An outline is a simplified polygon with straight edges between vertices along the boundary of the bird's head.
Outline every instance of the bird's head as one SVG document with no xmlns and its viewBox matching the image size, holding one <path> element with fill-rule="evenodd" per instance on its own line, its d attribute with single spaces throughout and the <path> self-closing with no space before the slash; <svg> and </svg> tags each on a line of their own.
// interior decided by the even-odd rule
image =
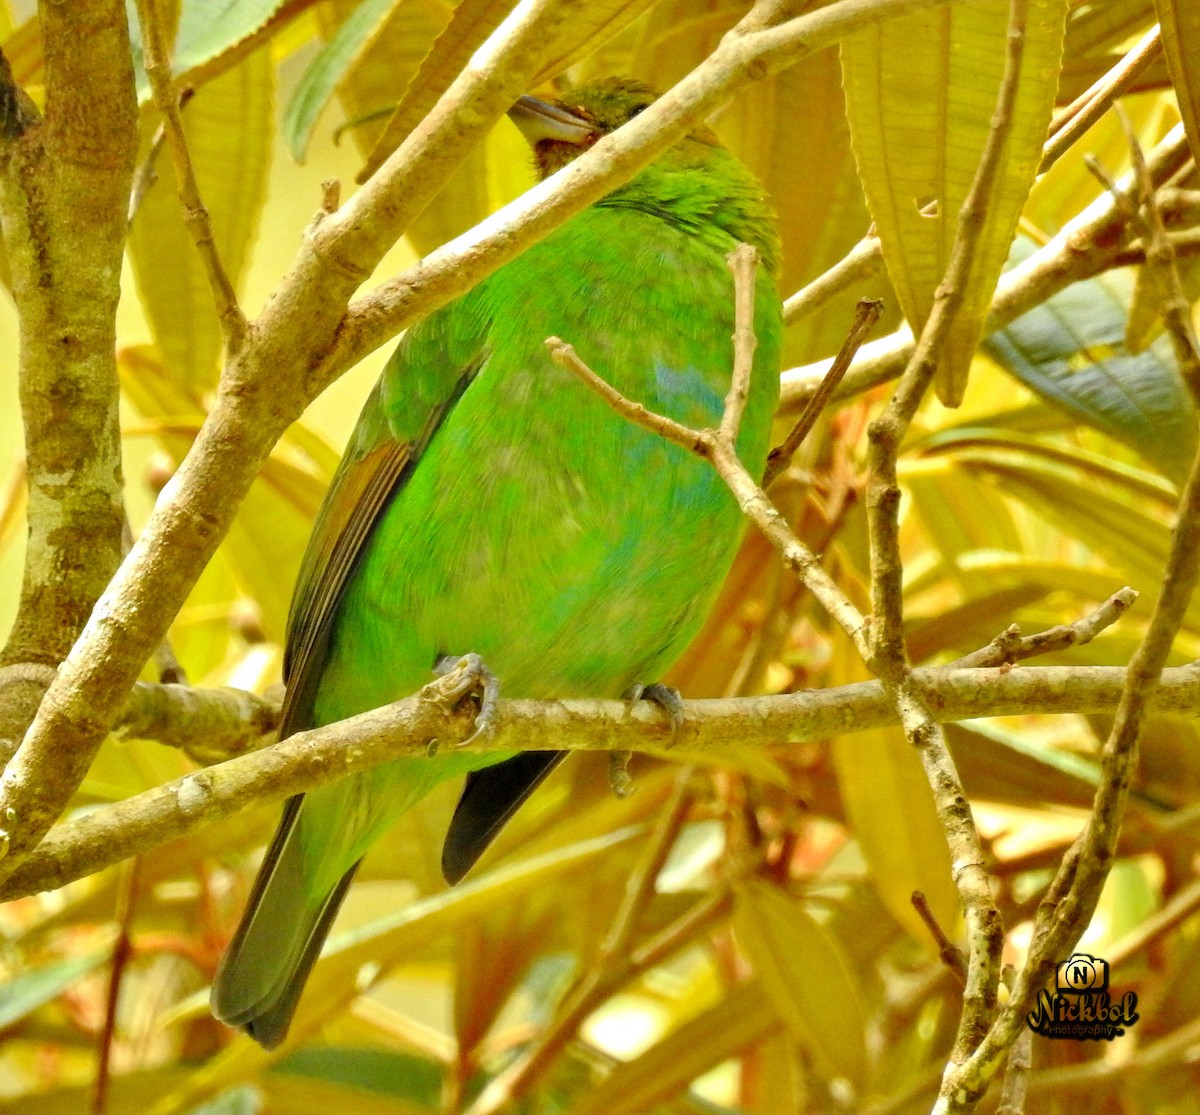
<svg viewBox="0 0 1200 1115">
<path fill-rule="evenodd" d="M 717 226 L 738 240 L 754 244 L 769 271 L 776 271 L 779 249 L 775 217 L 756 178 L 720 143 L 712 129 L 702 126 L 692 131 L 625 185 L 601 200 L 600 205 L 626 205 L 652 211 L 693 232 Z M 627 77 L 606 77 L 572 88 L 556 103 L 524 95 L 508 112 L 533 149 L 538 176 L 543 179 L 564 167 L 606 135 L 628 122 L 656 100 L 657 94 L 644 83 Z"/>
</svg>

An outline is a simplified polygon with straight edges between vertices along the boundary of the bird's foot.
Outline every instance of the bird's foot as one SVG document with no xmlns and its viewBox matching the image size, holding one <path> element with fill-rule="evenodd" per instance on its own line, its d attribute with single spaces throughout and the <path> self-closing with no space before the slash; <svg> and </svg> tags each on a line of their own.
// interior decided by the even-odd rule
<svg viewBox="0 0 1200 1115">
<path fill-rule="evenodd" d="M 615 797 L 622 800 L 631 796 L 634 792 L 635 788 L 632 777 L 629 771 L 629 765 L 633 753 L 629 749 L 609 752 L 609 766 L 608 775 L 611 788 Z"/>
<path fill-rule="evenodd" d="M 643 685 L 638 683 L 630 687 L 624 695 L 624 700 L 633 701 L 643 699 L 651 701 L 658 705 L 667 716 L 671 726 L 671 736 L 668 746 L 673 746 L 677 741 L 684 719 L 684 708 L 682 696 L 677 689 L 657 683 Z"/>
<path fill-rule="evenodd" d="M 447 655 L 439 658 L 433 667 L 438 680 L 425 688 L 422 695 L 447 711 L 451 711 L 469 694 L 479 694 L 479 712 L 474 721 L 475 732 L 455 746 L 464 746 L 480 739 L 490 737 L 494 729 L 497 702 L 499 698 L 499 682 L 477 653 L 469 653 L 461 656 Z"/>
</svg>

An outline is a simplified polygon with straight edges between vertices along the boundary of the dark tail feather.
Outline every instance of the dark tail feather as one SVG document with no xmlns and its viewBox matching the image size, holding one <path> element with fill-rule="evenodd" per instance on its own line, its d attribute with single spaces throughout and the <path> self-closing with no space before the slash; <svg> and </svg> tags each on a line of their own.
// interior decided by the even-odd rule
<svg viewBox="0 0 1200 1115">
<path fill-rule="evenodd" d="M 443 848 L 442 869 L 446 881 L 452 885 L 460 881 L 519 807 L 568 753 L 529 751 L 469 774 L 449 827 Z"/>
<path fill-rule="evenodd" d="M 210 996 L 213 1013 L 228 1025 L 239 1026 L 268 1050 L 283 1041 L 306 981 L 357 868 L 357 864 L 347 871 L 330 894 L 316 901 L 306 893 L 296 824 L 302 799 L 301 795 L 289 799 L 279 826 L 261 866 L 242 920 L 220 963 Z"/>
</svg>

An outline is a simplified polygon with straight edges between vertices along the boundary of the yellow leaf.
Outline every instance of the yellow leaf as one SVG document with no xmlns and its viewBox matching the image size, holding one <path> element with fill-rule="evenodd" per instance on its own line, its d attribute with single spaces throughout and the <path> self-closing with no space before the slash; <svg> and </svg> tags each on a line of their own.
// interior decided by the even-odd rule
<svg viewBox="0 0 1200 1115">
<path fill-rule="evenodd" d="M 940 926 L 952 937 L 957 929 L 959 904 L 953 884 L 948 848 L 918 755 L 897 728 L 864 731 L 834 740 L 832 746 L 840 793 L 873 883 L 891 913 L 919 943 L 933 947 L 930 935 L 910 901 L 915 890 L 923 892 Z"/>
<path fill-rule="evenodd" d="M 1154 0 L 1161 26 L 1163 46 L 1178 104 L 1193 157 L 1200 158 L 1200 7 L 1192 0 Z"/>
<path fill-rule="evenodd" d="M 845 93 L 859 172 L 883 247 L 885 261 L 902 308 L 916 334 L 924 326 L 950 257 L 962 204 L 970 188 L 985 145 L 1005 63 L 1008 0 L 977 0 L 887 21 L 845 40 L 842 49 Z M 1012 123 L 986 216 L 976 235 L 975 259 L 939 371 L 938 394 L 948 406 L 961 401 L 972 356 L 981 336 L 991 296 L 1009 250 L 1020 212 L 1038 168 L 1056 91 L 1066 13 L 1066 0 L 1031 0 L 1028 11 L 1024 49 Z"/>
<path fill-rule="evenodd" d="M 268 50 L 257 50 L 236 66 L 199 89 L 182 113 L 200 193 L 211 216 L 216 251 L 236 289 L 254 239 L 265 195 L 273 129 L 274 68 Z M 164 151 L 157 164 L 158 178 L 146 191 L 131 226 L 129 244 L 140 300 L 172 378 L 200 394 L 215 387 L 223 339 L 213 297 L 198 251 L 184 225 L 173 171 Z"/>
<path fill-rule="evenodd" d="M 862 1086 L 867 1071 L 863 1012 L 859 987 L 851 966 L 838 941 L 800 905 L 763 881 L 753 881 L 737 889 L 733 923 L 738 942 L 749 958 L 769 998 L 797 1040 L 811 1052 L 826 1071 Z"/>
</svg>

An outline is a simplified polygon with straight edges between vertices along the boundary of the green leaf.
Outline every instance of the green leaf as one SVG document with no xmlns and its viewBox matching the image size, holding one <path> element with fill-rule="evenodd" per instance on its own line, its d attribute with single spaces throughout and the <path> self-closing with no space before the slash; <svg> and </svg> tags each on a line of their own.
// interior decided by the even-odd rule
<svg viewBox="0 0 1200 1115">
<path fill-rule="evenodd" d="M 385 26 L 391 12 L 401 0 L 364 0 L 350 14 L 335 34 L 322 48 L 301 77 L 284 112 L 281 126 L 282 134 L 294 159 L 302 164 L 312 131 L 322 111 L 351 66 L 358 60 Z"/>
<path fill-rule="evenodd" d="M 407 1053 L 381 1049 L 330 1047 L 310 1047 L 297 1050 L 272 1069 L 273 1075 L 315 1080 L 352 1087 L 410 1101 L 419 1106 L 433 1110 L 437 1108 L 442 1087 L 442 1072 L 440 1066 L 422 1057 Z"/>
<path fill-rule="evenodd" d="M 1168 338 L 1162 336 L 1140 355 L 1130 354 L 1125 343 L 1127 310 L 1134 283 L 1126 271 L 1111 272 L 1071 285 L 987 339 L 983 349 L 1024 385 L 1079 419 L 1131 447 L 1173 480 L 1181 481 L 1195 453 L 1197 440 L 1195 407 L 1179 373 Z M 1012 261 L 1019 262 L 1032 254 L 1033 245 L 1020 237 L 1013 247 Z"/>
<path fill-rule="evenodd" d="M 220 55 L 262 28 L 284 5 L 284 0 L 182 0 L 173 59 L 173 71 L 182 74 Z"/>
<path fill-rule="evenodd" d="M 182 0 L 179 6 L 177 31 L 171 60 L 173 74 L 182 75 L 226 53 L 263 28 L 284 5 L 284 0 Z M 141 29 L 134 0 L 125 0 L 134 60 L 135 79 L 139 104 L 150 102 L 151 91 L 144 67 Z"/>
<path fill-rule="evenodd" d="M 763 881 L 752 881 L 737 889 L 733 922 L 739 945 L 746 952 L 769 998 L 797 1040 L 830 1072 L 861 1087 L 867 1072 L 863 1008 L 858 984 L 839 942 L 798 903 L 786 897 Z"/>
<path fill-rule="evenodd" d="M 1009 0 L 977 0 L 891 20 L 846 39 L 842 48 L 845 93 L 858 169 L 883 247 L 884 258 L 902 308 L 915 334 L 923 328 L 949 261 L 962 205 L 972 184 L 987 139 L 1004 67 Z M 1020 212 L 1037 171 L 1056 91 L 1066 13 L 1065 0 L 1032 0 L 1029 6 L 1025 42 L 1011 127 L 982 226 L 973 234 L 977 251 L 939 371 L 938 394 L 949 406 L 961 400 L 972 356 L 982 335 L 991 297 L 1007 256 Z"/>
<path fill-rule="evenodd" d="M 82 977 L 108 961 L 111 955 L 109 948 L 54 962 L 25 972 L 0 985 L 0 1029 L 11 1026 L 55 998 Z"/>
<path fill-rule="evenodd" d="M 263 1099 L 258 1089 L 247 1085 L 231 1089 L 193 1108 L 187 1115 L 259 1115 L 263 1110 Z"/>
</svg>

